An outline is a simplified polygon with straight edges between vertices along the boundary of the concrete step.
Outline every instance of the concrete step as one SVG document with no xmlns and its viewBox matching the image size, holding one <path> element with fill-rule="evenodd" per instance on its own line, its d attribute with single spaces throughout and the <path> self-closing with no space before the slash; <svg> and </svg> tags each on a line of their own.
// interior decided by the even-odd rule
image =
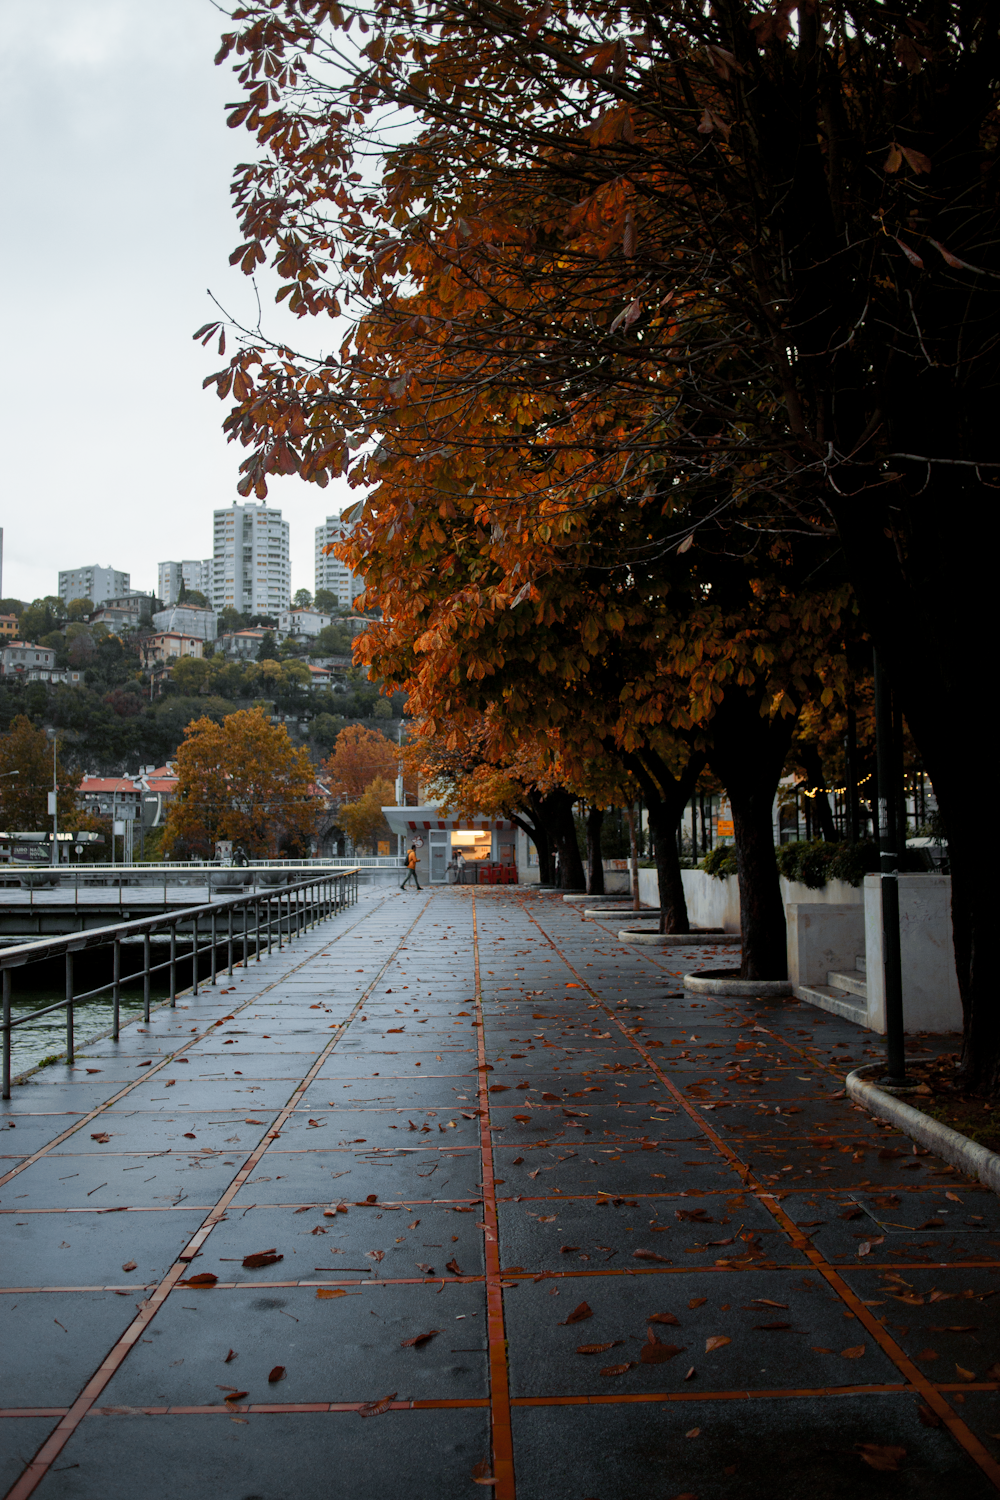
<svg viewBox="0 0 1000 1500">
<path fill-rule="evenodd" d="M 798 999 L 863 1026 L 867 1026 L 867 1002 L 858 996 L 841 989 L 823 985 L 797 986 L 794 992 Z"/>
<path fill-rule="evenodd" d="M 837 989 L 859 996 L 867 1003 L 867 983 L 866 976 L 857 972 L 843 972 L 829 971 L 828 976 L 828 986 Z"/>
</svg>

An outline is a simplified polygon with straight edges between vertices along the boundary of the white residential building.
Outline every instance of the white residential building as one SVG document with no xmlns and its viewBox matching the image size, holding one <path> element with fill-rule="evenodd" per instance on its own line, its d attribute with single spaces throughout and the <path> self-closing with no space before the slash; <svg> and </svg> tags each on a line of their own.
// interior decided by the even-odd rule
<svg viewBox="0 0 1000 1500">
<path fill-rule="evenodd" d="M 152 617 L 152 624 L 157 631 L 179 633 L 205 641 L 215 641 L 217 634 L 217 617 L 214 609 L 185 604 L 175 604 L 170 607 L 156 612 Z"/>
<path fill-rule="evenodd" d="M 342 608 L 350 609 L 354 600 L 365 588 L 364 580 L 350 570 L 346 564 L 334 555 L 324 553 L 324 547 L 346 540 L 350 533 L 350 527 L 345 525 L 338 516 L 328 516 L 323 524 L 315 528 L 315 590 L 325 589 L 333 592 Z"/>
<path fill-rule="evenodd" d="M 165 605 L 176 604 L 182 585 L 189 590 L 198 590 L 211 602 L 213 595 L 214 569 L 214 558 L 200 560 L 167 561 L 158 563 L 158 595 Z"/>
<path fill-rule="evenodd" d="M 281 511 L 252 503 L 234 504 L 230 508 L 214 511 L 214 572 L 212 601 L 216 612 L 228 607 L 244 613 L 278 615 L 290 606 L 289 524 L 281 519 Z"/>
<path fill-rule="evenodd" d="M 332 622 L 332 616 L 310 609 L 290 609 L 282 612 L 279 616 L 279 629 L 282 634 L 298 639 L 318 636 L 321 631 Z"/>
<path fill-rule="evenodd" d="M 119 598 L 130 593 L 130 574 L 107 567 L 95 566 L 59 571 L 58 595 L 68 605 L 73 599 L 90 599 L 96 607 L 113 598 Z"/>
</svg>

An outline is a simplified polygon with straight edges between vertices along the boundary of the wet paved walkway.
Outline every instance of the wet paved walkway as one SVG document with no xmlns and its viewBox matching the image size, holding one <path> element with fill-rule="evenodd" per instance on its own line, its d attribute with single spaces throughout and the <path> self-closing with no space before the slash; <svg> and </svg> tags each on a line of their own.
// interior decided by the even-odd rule
<svg viewBox="0 0 1000 1500">
<path fill-rule="evenodd" d="M 3 1106 L 0 1171 L 0 1494 L 47 1497 L 252 1500 L 447 1499 L 490 1490 L 502 1500 L 742 1500 L 758 1496 L 988 1496 L 1000 1485 L 999 1213 L 996 1198 L 872 1120 L 843 1096 L 844 1072 L 873 1055 L 875 1041 L 846 1022 L 794 1003 L 685 998 L 676 977 L 719 951 L 624 949 L 611 926 L 584 919 L 555 896 L 469 889 L 400 894 L 380 889 L 244 973 L 87 1049 L 74 1068 L 47 1067 Z"/>
</svg>

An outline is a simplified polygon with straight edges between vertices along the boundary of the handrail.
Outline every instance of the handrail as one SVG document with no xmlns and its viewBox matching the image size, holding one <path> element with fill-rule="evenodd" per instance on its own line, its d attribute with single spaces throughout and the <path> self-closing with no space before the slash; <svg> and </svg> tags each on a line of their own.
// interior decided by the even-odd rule
<svg viewBox="0 0 1000 1500">
<path fill-rule="evenodd" d="M 192 947 L 180 957 L 192 964 L 192 994 L 198 994 L 200 976 L 198 958 L 205 952 L 211 953 L 210 984 L 216 984 L 219 946 L 226 945 L 228 975 L 232 976 L 235 944 L 242 941 L 242 966 L 251 958 L 258 963 L 264 943 L 270 955 L 276 925 L 278 951 L 306 928 L 357 902 L 359 868 L 355 866 L 345 870 L 319 872 L 302 881 L 228 897 L 210 903 L 178 908 L 162 915 L 131 919 L 99 928 L 12 945 L 0 951 L 2 982 L 2 1098 L 10 1098 L 12 1030 L 60 1009 L 66 1009 L 67 1063 L 74 1061 L 73 1006 L 111 990 L 113 1004 L 113 1040 L 119 1040 L 121 988 L 143 981 L 144 1020 L 150 1020 L 150 976 L 161 970 L 169 971 L 169 1005 L 175 1007 L 177 992 L 177 927 L 190 925 L 193 930 Z M 66 977 L 66 998 L 13 1020 L 11 1015 L 13 971 L 29 963 L 64 956 Z M 114 978 L 80 995 L 75 990 L 72 959 L 78 951 L 114 946 Z M 121 976 L 121 943 L 130 936 L 143 938 L 143 968 L 132 975 Z M 169 932 L 170 958 L 152 964 L 150 938 L 157 931 Z M 209 943 L 199 947 L 199 918 L 209 922 Z M 233 915 L 243 911 L 242 935 L 234 934 Z M 219 938 L 219 916 L 226 916 L 226 933 Z M 248 919 L 253 908 L 254 930 L 251 936 Z M 261 907 L 266 908 L 262 924 Z"/>
</svg>

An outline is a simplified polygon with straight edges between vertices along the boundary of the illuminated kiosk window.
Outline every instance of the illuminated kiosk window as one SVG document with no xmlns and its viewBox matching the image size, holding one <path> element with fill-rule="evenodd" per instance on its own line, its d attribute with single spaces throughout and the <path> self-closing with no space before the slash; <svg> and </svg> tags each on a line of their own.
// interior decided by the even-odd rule
<svg viewBox="0 0 1000 1500">
<path fill-rule="evenodd" d="M 460 830 L 451 832 L 451 844 L 453 853 L 460 849 L 466 860 L 473 861 L 487 861 L 491 859 L 492 851 L 492 833 Z"/>
</svg>

